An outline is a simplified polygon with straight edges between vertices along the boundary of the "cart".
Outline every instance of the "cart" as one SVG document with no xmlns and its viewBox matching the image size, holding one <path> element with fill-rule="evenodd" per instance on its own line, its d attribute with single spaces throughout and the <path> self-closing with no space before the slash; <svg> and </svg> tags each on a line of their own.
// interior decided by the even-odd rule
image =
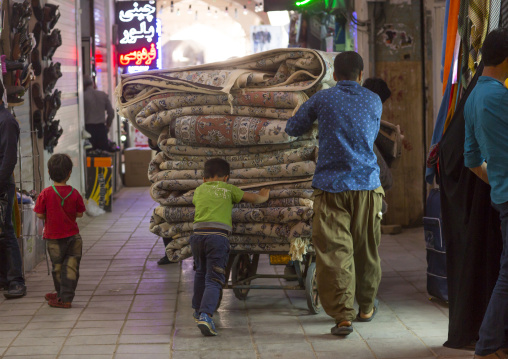
<svg viewBox="0 0 508 359">
<path fill-rule="evenodd" d="M 226 268 L 225 278 L 229 279 L 223 289 L 232 289 L 236 297 L 241 300 L 245 300 L 248 294 L 251 289 L 272 289 L 295 290 L 305 290 L 308 308 L 312 314 L 318 314 L 322 308 L 319 299 L 316 277 L 316 272 L 315 253 L 313 251 L 305 254 L 302 261 L 294 261 L 296 275 L 260 274 L 257 273 L 259 260 L 261 254 L 266 254 L 270 256 L 270 265 L 286 265 L 291 259 L 288 247 L 288 251 L 261 251 L 231 250 Z M 286 285 L 260 285 L 252 284 L 253 280 L 267 278 L 293 280 L 298 282 L 293 285 L 288 284 Z"/>
</svg>

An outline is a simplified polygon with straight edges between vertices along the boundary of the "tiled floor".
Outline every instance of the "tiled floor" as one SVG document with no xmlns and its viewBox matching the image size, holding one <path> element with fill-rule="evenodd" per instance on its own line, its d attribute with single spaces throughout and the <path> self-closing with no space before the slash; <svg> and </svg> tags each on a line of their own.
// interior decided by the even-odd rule
<svg viewBox="0 0 508 359">
<path fill-rule="evenodd" d="M 72 309 L 57 309 L 47 306 L 42 295 L 52 290 L 52 281 L 43 262 L 27 276 L 28 294 L 25 298 L 8 301 L 0 298 L 0 354 L 5 358 L 179 358 L 235 359 L 248 358 L 331 358 L 335 359 L 406 358 L 472 358 L 472 352 L 453 350 L 442 347 L 447 335 L 447 307 L 428 300 L 425 288 L 425 253 L 421 228 L 408 230 L 398 236 L 383 236 L 381 248 L 383 277 L 379 293 L 380 311 L 372 323 L 355 323 L 355 332 L 346 338 L 333 337 L 329 331 L 334 322 L 323 313 L 316 315 L 309 315 L 304 291 L 251 290 L 246 301 L 237 300 L 229 289 L 225 292 L 220 311 L 215 317 L 220 336 L 205 339 L 195 326 L 190 305 L 193 272 L 191 261 L 159 267 L 156 263 L 163 253 L 162 241 L 148 231 L 151 210 L 155 206 L 146 188 L 129 188 L 120 192 L 114 204 L 114 212 L 98 218 L 83 218 L 80 226 L 85 245 L 77 294 Z M 264 258 L 259 272 L 281 271 L 282 267 L 270 266 Z"/>
</svg>

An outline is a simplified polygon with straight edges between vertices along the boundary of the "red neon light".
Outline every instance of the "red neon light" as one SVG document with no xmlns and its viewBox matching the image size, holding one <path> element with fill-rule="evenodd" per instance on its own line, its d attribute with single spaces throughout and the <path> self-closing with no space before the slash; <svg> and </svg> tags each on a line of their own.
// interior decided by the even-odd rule
<svg viewBox="0 0 508 359">
<path fill-rule="evenodd" d="M 151 65 L 152 61 L 157 58 L 157 53 L 155 48 L 155 44 L 151 43 L 149 52 L 145 47 L 137 51 L 133 51 L 129 53 L 124 55 L 120 55 L 120 61 L 119 59 L 120 64 L 125 66 L 129 64 L 134 61 L 136 65 L 142 65 L 144 60 L 144 65 Z"/>
<path fill-rule="evenodd" d="M 97 51 L 95 55 L 95 62 L 98 63 L 102 63 L 104 59 L 102 54 L 98 48 Z"/>
</svg>

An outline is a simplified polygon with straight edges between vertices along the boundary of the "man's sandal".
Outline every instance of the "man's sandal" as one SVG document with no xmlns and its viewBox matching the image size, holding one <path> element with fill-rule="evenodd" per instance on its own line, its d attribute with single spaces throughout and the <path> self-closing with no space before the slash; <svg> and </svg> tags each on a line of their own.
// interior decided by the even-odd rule
<svg viewBox="0 0 508 359">
<path fill-rule="evenodd" d="M 358 322 L 371 322 L 377 313 L 379 304 L 379 302 L 377 299 L 374 301 L 374 305 L 372 314 L 369 318 L 365 318 L 361 317 L 361 313 L 360 310 L 356 318 Z"/>
</svg>

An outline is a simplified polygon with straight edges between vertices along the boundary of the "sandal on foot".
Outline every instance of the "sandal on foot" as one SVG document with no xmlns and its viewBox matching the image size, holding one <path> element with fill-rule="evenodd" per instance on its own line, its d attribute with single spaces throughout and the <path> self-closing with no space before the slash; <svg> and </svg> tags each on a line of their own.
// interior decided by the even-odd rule
<svg viewBox="0 0 508 359">
<path fill-rule="evenodd" d="M 53 299 L 48 301 L 48 305 L 52 307 L 59 308 L 65 308 L 67 309 L 72 307 L 71 303 L 69 302 L 64 302 L 60 300 L 62 299 L 56 298 L 58 299 Z"/>
<path fill-rule="evenodd" d="M 46 301 L 57 300 L 58 298 L 58 293 L 48 293 L 46 294 L 45 295 L 45 299 Z"/>
<path fill-rule="evenodd" d="M 343 323 L 339 323 L 332 327 L 331 330 L 331 334 L 339 336 L 345 336 L 350 334 L 353 332 L 353 328 L 352 324 L 346 325 L 339 325 Z"/>
<path fill-rule="evenodd" d="M 365 318 L 361 317 L 360 312 L 360 310 L 356 318 L 358 322 L 370 322 L 375 316 L 378 310 L 379 303 L 377 299 L 374 301 L 374 305 L 372 314 L 369 318 Z"/>
</svg>

